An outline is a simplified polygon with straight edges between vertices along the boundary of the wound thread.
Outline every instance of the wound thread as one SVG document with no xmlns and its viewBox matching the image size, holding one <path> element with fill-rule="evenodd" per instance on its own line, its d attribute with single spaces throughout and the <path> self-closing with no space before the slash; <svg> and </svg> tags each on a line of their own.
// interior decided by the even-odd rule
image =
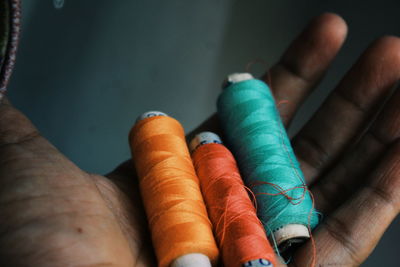
<svg viewBox="0 0 400 267">
<path fill-rule="evenodd" d="M 272 94 L 269 88 L 264 82 L 254 79 L 249 79 L 229 83 L 218 98 L 218 113 L 224 132 L 231 149 L 237 160 L 246 185 L 251 189 L 256 198 L 257 206 L 257 213 L 270 239 L 280 245 L 288 241 L 296 242 L 308 236 L 295 231 L 300 228 L 306 229 L 306 234 L 318 224 L 318 216 L 313 206 L 313 202 L 305 182 L 301 169 L 292 149 L 290 142 L 282 123 Z M 285 229 L 296 229 L 287 235 Z"/>
<path fill-rule="evenodd" d="M 129 138 L 133 159 L 139 179 L 141 192 L 152 236 L 153 243 L 160 267 L 168 267 L 176 259 L 184 255 L 195 253 L 205 254 L 215 265 L 218 257 L 218 250 L 212 232 L 212 228 L 201 193 L 198 179 L 196 175 L 186 143 L 183 128 L 177 120 L 166 116 L 154 116 L 138 121 L 131 131 Z"/>
<path fill-rule="evenodd" d="M 213 222 L 215 235 L 221 250 L 224 266 L 235 267 L 245 266 L 249 261 L 257 260 L 264 263 L 264 266 L 271 266 L 275 265 L 275 256 L 262 225 L 257 217 L 255 209 L 245 188 L 234 158 L 228 149 L 217 141 L 212 141 L 198 145 L 192 153 L 192 159 L 199 178 L 202 191 L 207 207 L 211 221 Z"/>
</svg>

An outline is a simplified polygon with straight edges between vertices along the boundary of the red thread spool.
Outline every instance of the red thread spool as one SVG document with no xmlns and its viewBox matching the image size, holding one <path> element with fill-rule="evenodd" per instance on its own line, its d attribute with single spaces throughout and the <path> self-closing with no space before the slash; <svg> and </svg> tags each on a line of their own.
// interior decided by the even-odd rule
<svg viewBox="0 0 400 267">
<path fill-rule="evenodd" d="M 218 136 L 209 132 L 205 132 L 196 136 L 192 141 L 190 145 L 192 152 L 192 159 L 199 178 L 202 191 L 207 207 L 209 215 L 214 227 L 214 232 L 218 241 L 222 256 L 224 265 L 229 267 L 242 266 L 271 266 L 275 265 L 275 255 L 272 247 L 267 239 L 263 226 L 257 217 L 255 209 L 251 201 L 241 178 L 235 159 L 228 149 L 222 144 Z"/>
</svg>

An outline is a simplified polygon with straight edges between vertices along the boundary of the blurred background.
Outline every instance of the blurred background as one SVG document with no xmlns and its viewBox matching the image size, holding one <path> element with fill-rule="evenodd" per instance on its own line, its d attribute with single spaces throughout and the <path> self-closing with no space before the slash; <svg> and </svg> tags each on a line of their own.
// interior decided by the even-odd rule
<svg viewBox="0 0 400 267">
<path fill-rule="evenodd" d="M 130 157 L 127 135 L 137 116 L 148 110 L 161 110 L 180 120 L 187 132 L 191 130 L 215 111 L 215 103 L 223 79 L 228 73 L 246 70 L 246 64 L 256 59 L 262 59 L 270 66 L 276 62 L 289 43 L 301 30 L 312 17 L 326 11 L 335 12 L 343 16 L 349 26 L 349 35 L 343 48 L 323 82 L 301 109 L 290 130 L 291 134 L 295 133 L 318 107 L 346 71 L 370 42 L 382 35 L 400 35 L 400 1 L 321 1 L 221 0 L 186 1 L 182 0 L 111 1 L 107 0 L 66 0 L 63 9 L 55 9 L 52 0 L 23 0 L 23 28 L 17 64 L 10 86 L 9 96 L 14 104 L 29 116 L 45 137 L 80 167 L 90 172 L 105 173 Z M 398 266 L 400 223 L 399 217 L 392 225 L 374 252 L 363 266 Z M 266 66 L 261 64 L 253 66 L 252 71 L 260 75 Z"/>
</svg>

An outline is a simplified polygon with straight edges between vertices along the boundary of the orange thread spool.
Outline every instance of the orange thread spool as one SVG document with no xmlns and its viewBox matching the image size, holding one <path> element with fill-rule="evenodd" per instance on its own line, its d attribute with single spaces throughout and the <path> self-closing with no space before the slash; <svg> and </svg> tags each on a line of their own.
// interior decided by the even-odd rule
<svg viewBox="0 0 400 267">
<path fill-rule="evenodd" d="M 214 265 L 217 261 L 218 251 L 213 235 L 211 223 L 208 218 L 207 211 L 200 191 L 199 182 L 194 169 L 186 143 L 183 129 L 179 122 L 172 117 L 155 115 L 157 116 L 145 118 L 137 122 L 131 131 L 129 138 L 133 159 L 139 179 L 141 192 L 152 236 L 153 243 L 160 267 L 167 267 L 174 264 L 174 260 L 191 253 L 199 253 L 207 256 Z M 205 265 L 192 265 L 196 267 Z"/>
<path fill-rule="evenodd" d="M 272 266 L 276 263 L 274 251 L 267 239 L 264 229 L 256 214 L 255 209 L 251 201 L 241 178 L 235 159 L 228 149 L 222 145 L 218 136 L 209 132 L 205 132 L 196 136 L 191 143 L 192 157 L 200 182 L 202 190 L 207 206 L 211 221 L 213 222 L 215 235 L 218 241 L 224 263 L 226 267 L 243 266 Z"/>
</svg>

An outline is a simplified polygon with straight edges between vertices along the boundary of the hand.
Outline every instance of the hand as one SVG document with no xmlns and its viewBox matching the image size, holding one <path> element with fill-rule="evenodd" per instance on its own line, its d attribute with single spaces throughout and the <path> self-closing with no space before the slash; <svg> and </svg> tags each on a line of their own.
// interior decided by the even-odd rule
<svg viewBox="0 0 400 267">
<path fill-rule="evenodd" d="M 5 100 L 0 106 L 0 254 L 0 266 L 35 266 L 48 267 L 83 266 L 87 267 L 154 266 L 150 241 L 139 193 L 133 172 L 124 176 L 110 175 L 110 178 L 84 172 L 67 159 L 39 134 L 24 115 L 15 109 Z M 130 164 L 126 164 L 125 171 L 130 170 Z"/>
<path fill-rule="evenodd" d="M 293 139 L 292 144 L 315 200 L 316 207 L 323 215 L 323 220 L 313 233 L 317 258 L 312 257 L 313 246 L 311 240 L 296 251 L 290 266 L 310 266 L 314 259 L 317 266 L 358 266 L 368 257 L 388 226 L 398 214 L 400 209 L 400 90 L 391 90 L 400 77 L 400 39 L 395 37 L 384 37 L 371 44 L 340 82 L 320 108 Z M 290 46 L 281 59 L 263 78 L 270 85 L 276 99 L 284 124 L 288 126 L 299 107 L 318 84 L 344 41 L 347 31 L 346 23 L 338 16 L 331 14 L 324 14 L 314 19 L 305 30 Z M 204 130 L 218 131 L 218 121 L 215 115 L 196 130 L 196 132 Z"/>
<path fill-rule="evenodd" d="M 5 99 L 0 107 L 0 266 L 86 266 L 118 267 L 139 266 L 156 266 L 141 201 L 131 162 L 126 162 L 106 177 L 84 172 L 67 159 L 41 136 L 25 116 L 15 109 Z M 385 105 L 376 120 L 369 125 L 385 99 L 390 93 L 390 88 L 400 77 L 400 38 L 386 37 L 373 43 L 340 83 L 320 109 L 293 140 L 294 147 L 315 198 L 317 208 L 324 213 L 324 222 L 313 232 L 317 254 L 316 263 L 322 265 L 335 264 L 339 266 L 359 265 L 369 254 L 400 209 L 400 123 L 400 90 L 394 93 Z M 277 100 L 288 100 L 287 104 L 278 105 L 287 126 L 299 106 L 321 78 L 342 44 L 346 34 L 346 26 L 342 19 L 332 14 L 325 14 L 315 19 L 287 50 L 280 62 L 270 70 L 271 85 Z M 292 265 L 306 266 L 311 263 L 311 241 L 296 251 Z M 216 117 L 214 116 L 198 128 L 217 131 Z"/>
</svg>

